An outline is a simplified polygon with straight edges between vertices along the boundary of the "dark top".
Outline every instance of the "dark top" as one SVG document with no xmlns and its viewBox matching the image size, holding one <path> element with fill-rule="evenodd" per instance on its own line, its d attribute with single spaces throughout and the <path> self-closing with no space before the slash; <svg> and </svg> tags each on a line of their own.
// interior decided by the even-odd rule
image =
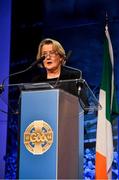
<svg viewBox="0 0 119 180">
<path fill-rule="evenodd" d="M 84 107 L 88 107 L 89 106 L 88 99 L 86 95 L 85 86 L 85 84 L 77 83 L 76 79 L 77 80 L 81 78 L 82 78 L 82 72 L 79 70 L 75 70 L 71 68 L 66 66 L 62 66 L 61 71 L 60 77 L 57 79 L 58 78 L 51 79 L 47 79 L 47 74 L 45 70 L 45 69 L 36 69 L 38 70 L 36 75 L 35 76 L 32 80 L 33 83 L 46 82 L 50 83 L 54 88 L 59 88 L 64 90 L 74 95 L 79 97 L 80 105 L 81 103 L 82 107 L 85 111 L 85 113 L 89 112 L 85 110 Z M 80 86 L 81 88 L 80 93 L 78 89 L 78 88 Z M 62 82 L 59 80 L 71 80 L 69 81 L 62 81 Z M 42 72 L 40 71 L 42 70 Z"/>
<path fill-rule="evenodd" d="M 81 74 L 82 74 L 80 70 L 78 71 L 79 70 L 74 70 L 67 67 L 64 67 L 64 65 L 61 69 L 61 73 L 59 78 L 47 79 L 47 74 L 45 70 L 41 73 L 42 72 L 37 72 L 37 74 L 32 80 L 33 83 L 45 82 L 49 82 L 53 87 L 54 85 L 54 88 L 59 88 L 64 90 L 76 96 L 78 96 L 78 90 L 77 85 L 75 79 L 79 79 L 81 78 Z M 66 80 L 64 81 L 60 82 L 62 81 L 59 80 Z M 71 80 L 69 81 L 65 81 L 67 80 Z"/>
</svg>

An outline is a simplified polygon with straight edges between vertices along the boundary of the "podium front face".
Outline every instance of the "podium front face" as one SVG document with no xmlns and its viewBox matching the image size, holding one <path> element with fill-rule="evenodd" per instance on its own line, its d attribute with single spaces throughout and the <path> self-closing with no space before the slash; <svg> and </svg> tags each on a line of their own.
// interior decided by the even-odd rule
<svg viewBox="0 0 119 180">
<path fill-rule="evenodd" d="M 78 179 L 78 151 L 79 153 L 78 146 L 78 129 L 79 107 L 78 98 L 64 91 L 57 89 L 52 89 L 54 90 L 24 91 L 21 92 L 21 107 L 20 126 L 20 130 L 19 134 L 20 138 L 19 149 L 19 159 L 18 178 L 21 179 Z"/>
</svg>

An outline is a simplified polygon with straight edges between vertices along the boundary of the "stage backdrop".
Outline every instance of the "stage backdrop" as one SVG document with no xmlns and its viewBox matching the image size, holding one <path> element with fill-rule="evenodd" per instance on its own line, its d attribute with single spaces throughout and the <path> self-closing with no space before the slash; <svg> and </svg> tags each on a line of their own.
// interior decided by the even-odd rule
<svg viewBox="0 0 119 180">
<path fill-rule="evenodd" d="M 109 29 L 112 41 L 114 52 L 115 66 L 116 84 L 118 92 L 118 101 L 119 99 L 119 80 L 118 76 L 119 72 L 119 7 L 119 0 L 112 1 L 102 0 L 98 1 L 88 0 L 67 0 L 63 1 L 59 0 L 33 0 L 29 1 L 19 0 L 13 0 L 12 23 L 12 40 L 11 57 L 10 69 L 11 73 L 21 70 L 28 66 L 35 60 L 38 46 L 39 42 L 44 38 L 48 37 L 56 39 L 61 42 L 65 49 L 67 54 L 68 50 L 72 50 L 71 56 L 67 62 L 67 65 L 69 65 L 79 69 L 83 71 L 83 77 L 87 82 L 97 97 L 99 90 L 102 72 L 103 54 L 103 44 L 104 36 L 105 16 L 107 12 L 109 21 Z M 86 178 L 95 179 L 95 153 L 96 131 L 97 120 L 95 114 L 86 114 L 85 117 L 85 139 L 84 146 L 85 144 L 84 169 L 84 174 Z M 8 178 L 15 179 L 16 167 L 17 149 L 18 144 L 16 139 L 18 130 L 17 127 L 18 121 L 16 117 L 11 117 L 9 122 L 8 131 L 8 142 L 7 155 L 8 153 L 7 162 L 6 177 Z M 32 74 L 29 73 L 29 77 L 23 74 L 21 78 L 17 76 L 13 78 L 11 78 L 11 82 L 22 82 L 31 79 Z M 117 120 L 114 125 L 114 135 L 115 155 L 117 152 Z M 11 92 L 10 100 L 12 107 L 17 108 L 15 100 L 15 96 L 16 94 L 13 89 Z M 113 174 L 115 179 L 117 178 L 117 155 L 116 157 Z M 12 170 L 12 169 L 14 169 L 14 174 Z"/>
<path fill-rule="evenodd" d="M 4 78 L 8 76 L 9 72 L 9 68 L 10 52 L 10 46 L 11 28 L 11 0 L 3 0 L 5 1 L 0 1 L 0 84 L 1 84 Z M 5 168 L 5 162 L 6 146 L 7 125 L 7 108 L 8 100 L 7 96 L 8 96 L 7 92 L 7 88 L 5 88 L 5 92 L 2 94 L 0 94 L 0 143 L 1 141 L 0 150 L 0 179 L 2 179 L 4 178 Z M 5 82 L 8 82 L 8 78 L 7 81 Z"/>
</svg>

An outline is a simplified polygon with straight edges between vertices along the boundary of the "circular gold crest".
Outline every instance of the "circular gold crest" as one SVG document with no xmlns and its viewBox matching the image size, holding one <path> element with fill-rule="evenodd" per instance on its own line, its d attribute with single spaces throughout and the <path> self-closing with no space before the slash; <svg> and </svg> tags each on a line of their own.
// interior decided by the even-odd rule
<svg viewBox="0 0 119 180">
<path fill-rule="evenodd" d="M 30 124 L 26 129 L 24 133 L 24 143 L 28 151 L 35 155 L 43 154 L 45 152 L 50 148 L 53 142 L 53 132 L 49 124 L 45 122 L 42 120 L 37 120 L 39 121 L 35 121 Z"/>
</svg>

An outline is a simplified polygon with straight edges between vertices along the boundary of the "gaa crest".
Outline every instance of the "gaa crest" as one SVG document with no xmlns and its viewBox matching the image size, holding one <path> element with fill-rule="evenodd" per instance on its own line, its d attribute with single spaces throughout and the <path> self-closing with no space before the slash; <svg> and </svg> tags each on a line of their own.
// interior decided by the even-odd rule
<svg viewBox="0 0 119 180">
<path fill-rule="evenodd" d="M 24 144 L 27 150 L 33 154 L 36 155 L 40 155 L 46 152 L 51 146 L 53 142 L 53 133 L 52 129 L 49 124 L 42 120 L 39 120 L 32 122 L 26 129 L 24 133 Z"/>
</svg>

